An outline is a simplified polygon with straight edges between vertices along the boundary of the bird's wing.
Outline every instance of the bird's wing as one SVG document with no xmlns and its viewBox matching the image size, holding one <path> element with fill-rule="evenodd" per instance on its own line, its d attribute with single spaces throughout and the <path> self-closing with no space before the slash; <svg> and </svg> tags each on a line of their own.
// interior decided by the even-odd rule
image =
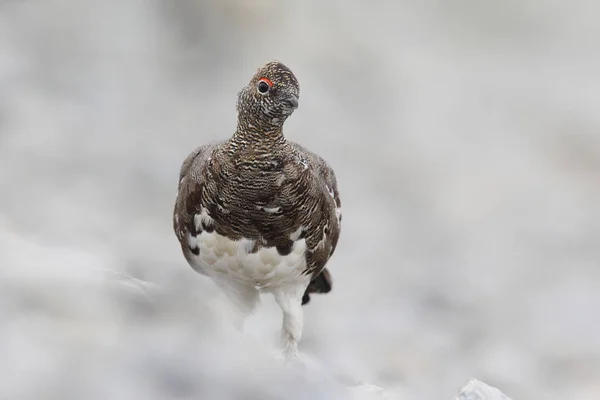
<svg viewBox="0 0 600 400">
<path fill-rule="evenodd" d="M 210 174 L 209 167 L 212 155 L 221 142 L 215 142 L 198 147 L 186 157 L 181 166 L 180 171 L 177 198 L 175 204 L 173 215 L 173 228 L 182 248 L 184 255 L 191 265 L 190 258 L 191 254 L 197 255 L 199 251 L 195 238 L 198 233 L 195 224 L 194 217 L 203 206 L 205 187 Z"/>
<path fill-rule="evenodd" d="M 309 210 L 308 221 L 305 234 L 307 249 L 306 253 L 307 269 L 306 273 L 311 274 L 314 280 L 323 270 L 325 265 L 336 249 L 341 229 L 341 202 L 335 173 L 331 166 L 321 157 L 293 142 L 293 145 L 304 160 L 311 173 L 311 181 L 309 185 L 313 188 L 311 195 L 315 196 L 315 201 Z M 325 292 L 330 289 L 331 281 L 327 278 L 328 284 Z"/>
</svg>

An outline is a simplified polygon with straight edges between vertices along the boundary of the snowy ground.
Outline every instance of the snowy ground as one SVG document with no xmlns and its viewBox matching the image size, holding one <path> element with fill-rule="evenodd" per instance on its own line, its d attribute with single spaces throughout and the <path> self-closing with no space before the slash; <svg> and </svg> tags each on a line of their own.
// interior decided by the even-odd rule
<svg viewBox="0 0 600 400">
<path fill-rule="evenodd" d="M 600 6 L 591 1 L 448 2 L 440 0 L 386 2 L 238 0 L 223 1 L 171 0 L 123 1 L 1 0 L 0 15 L 0 399 L 326 399 L 349 398 L 345 388 L 361 380 L 383 387 L 391 399 L 451 399 L 472 375 L 500 389 L 513 399 L 596 399 L 600 397 L 600 87 Z M 301 84 L 300 108 L 286 126 L 287 136 L 324 155 L 336 169 L 344 206 L 344 225 L 340 244 L 331 264 L 335 290 L 328 296 L 316 296 L 306 310 L 306 327 L 301 349 L 328 373 L 285 369 L 270 356 L 279 328 L 279 313 L 270 298 L 250 321 L 246 337 L 230 328 L 223 300 L 214 286 L 187 266 L 171 231 L 171 214 L 180 162 L 197 144 L 229 135 L 235 124 L 235 95 L 260 65 L 271 59 L 279 59 L 293 68 Z"/>
</svg>

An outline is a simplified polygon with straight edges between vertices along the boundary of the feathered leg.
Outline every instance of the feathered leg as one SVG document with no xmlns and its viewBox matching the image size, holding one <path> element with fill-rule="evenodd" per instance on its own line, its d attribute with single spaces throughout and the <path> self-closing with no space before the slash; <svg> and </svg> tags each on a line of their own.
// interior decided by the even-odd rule
<svg viewBox="0 0 600 400">
<path fill-rule="evenodd" d="M 272 291 L 276 301 L 283 311 L 282 336 L 284 351 L 284 356 L 287 362 L 296 357 L 298 350 L 298 343 L 302 336 L 303 324 L 303 318 L 302 301 L 303 295 L 309 283 L 308 278 L 306 281 L 295 285 L 290 285 L 278 288 Z"/>
</svg>

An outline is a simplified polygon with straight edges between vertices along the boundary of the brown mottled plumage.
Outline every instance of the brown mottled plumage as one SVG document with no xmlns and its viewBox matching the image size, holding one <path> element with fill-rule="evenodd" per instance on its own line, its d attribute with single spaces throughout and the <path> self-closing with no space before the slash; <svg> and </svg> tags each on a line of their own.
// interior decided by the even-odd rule
<svg viewBox="0 0 600 400">
<path fill-rule="evenodd" d="M 177 199 L 174 211 L 174 229 L 188 263 L 197 271 L 214 279 L 225 291 L 244 314 L 251 312 L 258 300 L 259 291 L 273 293 L 284 313 L 283 332 L 288 356 L 294 356 L 302 329 L 302 311 L 299 306 L 310 301 L 309 293 L 325 293 L 331 290 L 331 278 L 325 266 L 335 249 L 340 233 L 341 205 L 334 172 L 323 158 L 284 138 L 282 125 L 298 106 L 299 87 L 295 76 L 286 66 L 278 62 L 270 62 L 261 68 L 239 93 L 237 102 L 238 120 L 237 129 L 230 139 L 199 147 L 186 158 L 181 168 Z"/>
</svg>

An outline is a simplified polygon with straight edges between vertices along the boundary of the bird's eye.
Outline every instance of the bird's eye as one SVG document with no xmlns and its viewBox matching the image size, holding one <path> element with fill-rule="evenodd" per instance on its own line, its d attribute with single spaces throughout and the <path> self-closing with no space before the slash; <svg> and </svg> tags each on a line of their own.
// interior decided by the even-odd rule
<svg viewBox="0 0 600 400">
<path fill-rule="evenodd" d="M 258 83 L 257 88 L 259 93 L 264 95 L 265 94 L 270 90 L 273 85 L 271 81 L 269 79 L 265 78 L 261 78 Z"/>
</svg>

